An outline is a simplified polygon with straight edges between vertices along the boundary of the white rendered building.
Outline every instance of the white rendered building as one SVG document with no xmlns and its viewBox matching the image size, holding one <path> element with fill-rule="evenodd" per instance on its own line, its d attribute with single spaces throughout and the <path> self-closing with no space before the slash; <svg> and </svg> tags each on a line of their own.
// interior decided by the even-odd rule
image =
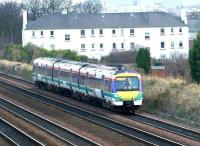
<svg viewBox="0 0 200 146">
<path fill-rule="evenodd" d="M 189 47 L 189 43 L 188 26 L 180 19 L 163 12 L 148 12 L 126 13 L 112 13 L 90 14 L 62 14 L 46 15 L 41 17 L 34 21 L 27 23 L 27 15 L 25 11 L 23 17 L 24 22 L 23 23 L 22 38 L 23 46 L 29 43 L 29 42 L 36 45 L 50 50 L 53 49 L 69 49 L 77 51 L 79 55 L 84 55 L 94 59 L 99 59 L 103 56 L 108 54 L 113 51 L 120 51 L 137 49 L 142 47 L 146 47 L 150 49 L 151 57 L 158 58 L 174 58 L 178 54 L 184 57 L 188 57 Z"/>
</svg>

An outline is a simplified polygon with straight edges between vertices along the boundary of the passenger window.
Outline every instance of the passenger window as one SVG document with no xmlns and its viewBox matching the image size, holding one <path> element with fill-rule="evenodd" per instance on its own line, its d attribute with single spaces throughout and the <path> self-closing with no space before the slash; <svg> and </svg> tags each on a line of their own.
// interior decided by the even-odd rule
<svg viewBox="0 0 200 146">
<path fill-rule="evenodd" d="M 46 75 L 50 77 L 52 76 L 52 69 L 47 67 L 46 71 Z"/>
<path fill-rule="evenodd" d="M 46 66 L 41 66 L 41 74 L 46 75 L 46 69 L 45 71 Z"/>
<path fill-rule="evenodd" d="M 72 77 L 71 81 L 72 83 L 76 83 L 77 85 L 78 79 L 78 74 L 76 73 L 72 73 Z"/>
<path fill-rule="evenodd" d="M 69 72 L 61 71 L 60 72 L 60 78 L 65 81 L 69 81 Z"/>
<path fill-rule="evenodd" d="M 110 92 L 111 90 L 111 80 L 104 80 L 103 89 L 105 91 Z"/>
<path fill-rule="evenodd" d="M 95 77 L 90 77 L 89 80 L 88 86 L 92 88 L 101 89 L 101 79 L 93 78 Z"/>
<path fill-rule="evenodd" d="M 58 78 L 59 76 L 59 70 L 54 70 L 53 75 L 54 78 Z"/>
<path fill-rule="evenodd" d="M 80 85 L 86 86 L 86 82 L 87 76 L 83 75 L 80 75 Z"/>
</svg>

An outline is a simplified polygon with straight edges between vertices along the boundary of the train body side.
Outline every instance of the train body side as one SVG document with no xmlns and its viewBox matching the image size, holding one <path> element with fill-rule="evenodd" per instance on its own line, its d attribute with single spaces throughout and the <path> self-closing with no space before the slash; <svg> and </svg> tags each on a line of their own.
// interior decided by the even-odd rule
<svg viewBox="0 0 200 146">
<path fill-rule="evenodd" d="M 142 105 L 143 96 L 141 80 L 141 76 L 136 72 L 122 71 L 118 72 L 116 68 L 104 66 L 95 65 L 86 63 L 82 63 L 73 61 L 61 60 L 49 58 L 39 58 L 34 61 L 33 66 L 33 80 L 36 85 L 43 86 L 47 88 L 66 89 L 70 91 L 78 93 L 82 96 L 89 97 L 95 97 L 92 99 L 97 99 L 102 101 L 107 107 L 111 106 L 133 108 Z M 132 81 L 132 86 L 137 86 L 130 89 L 122 89 L 118 89 L 120 84 L 121 87 L 125 81 L 129 82 L 128 80 Z"/>
</svg>

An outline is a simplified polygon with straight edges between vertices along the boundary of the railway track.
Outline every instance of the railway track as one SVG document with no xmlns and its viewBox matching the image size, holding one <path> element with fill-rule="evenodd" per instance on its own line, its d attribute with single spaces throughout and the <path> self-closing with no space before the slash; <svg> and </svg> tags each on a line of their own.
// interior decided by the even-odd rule
<svg viewBox="0 0 200 146">
<path fill-rule="evenodd" d="M 161 137 L 155 135 L 130 126 L 124 124 L 113 120 L 109 118 L 98 115 L 80 108 L 64 103 L 61 102 L 57 100 L 49 98 L 41 94 L 22 88 L 0 81 L 0 86 L 1 86 L 8 89 L 13 91 L 14 92 L 25 95 L 25 96 L 33 98 L 37 100 L 46 104 L 48 104 L 58 108 L 64 111 L 79 117 L 83 119 L 87 120 L 96 124 L 109 129 L 116 132 L 138 141 L 148 144 L 153 145 L 181 145 L 183 144 L 179 143 L 169 140 L 165 138 Z"/>
<path fill-rule="evenodd" d="M 20 130 L 16 127 L 3 119 L 0 116 L 0 134 L 9 141 L 11 145 L 20 146 L 44 146 L 43 144 L 33 138 L 29 135 L 24 133 L 24 132 Z"/>
<path fill-rule="evenodd" d="M 189 129 L 181 126 L 170 123 L 165 122 L 157 119 L 155 119 L 151 117 L 136 113 L 134 116 L 126 116 L 126 118 L 146 124 L 163 130 L 171 132 L 176 134 L 190 139 L 195 140 L 200 142 L 200 132 Z M 28 81 L 20 78 L 16 78 L 16 77 L 4 74 L 1 73 L 0 75 L 22 81 L 23 82 L 30 85 L 33 85 L 33 82 Z"/>
<path fill-rule="evenodd" d="M 60 139 L 69 145 L 73 145 L 80 146 L 84 145 L 89 146 L 98 146 L 98 144 L 79 135 L 65 128 L 60 126 L 55 123 L 44 118 L 35 114 L 28 110 L 21 107 L 20 106 L 15 104 L 0 97 L 0 107 L 21 118 L 28 122 L 33 123 L 31 124 L 35 125 L 40 128 Z"/>
<path fill-rule="evenodd" d="M 200 142 L 200 132 L 196 131 L 183 127 L 181 127 L 181 126 L 166 122 L 156 119 L 153 118 L 145 115 L 139 114 L 136 113 L 134 116 L 128 117 L 127 118 L 132 120 L 140 122 L 146 124 L 153 126 L 157 128 L 162 129 L 166 131 L 168 131 L 176 134 L 193 140 L 198 141 Z"/>
</svg>

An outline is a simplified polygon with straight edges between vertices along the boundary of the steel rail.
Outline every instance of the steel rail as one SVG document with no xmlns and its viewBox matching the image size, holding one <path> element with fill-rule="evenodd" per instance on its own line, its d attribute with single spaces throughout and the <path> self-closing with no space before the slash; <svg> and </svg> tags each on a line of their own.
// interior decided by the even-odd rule
<svg viewBox="0 0 200 146">
<path fill-rule="evenodd" d="M 174 124 L 153 118 L 149 116 L 136 113 L 134 116 L 125 117 L 127 118 L 142 123 L 158 128 L 169 132 L 174 133 L 181 136 L 197 141 L 199 141 L 200 143 L 200 132 L 190 129 L 186 128 L 185 127 Z"/>
<path fill-rule="evenodd" d="M 70 145 L 77 146 L 87 145 L 88 146 L 98 146 L 100 145 L 80 135 L 75 133 L 72 131 L 57 124 L 56 123 L 44 118 L 16 104 L 12 102 L 7 100 L 0 97 L 0 107 L 19 117 L 28 122 L 38 127 L 60 139 L 66 143 Z"/>
<path fill-rule="evenodd" d="M 19 146 L 43 146 L 45 145 L 35 139 L 29 135 L 25 133 L 13 125 L 2 118 L 0 116 L 0 130 L 2 135 L 11 142 L 12 142 L 12 144 Z"/>
<path fill-rule="evenodd" d="M 14 85 L 0 81 L 2 87 L 6 88 L 13 91 L 14 92 L 30 97 L 35 99 L 46 104 L 51 105 L 60 109 L 64 111 L 72 114 L 81 118 L 89 121 L 116 132 L 138 141 L 152 145 L 183 145 L 180 143 L 178 143 L 162 137 L 153 134 L 139 129 L 133 127 L 113 120 L 109 118 L 101 116 L 91 112 L 84 110 L 84 109 L 73 106 L 66 103 L 61 102 L 55 99 L 48 98 L 48 97 L 30 90 L 14 86 Z"/>
</svg>

